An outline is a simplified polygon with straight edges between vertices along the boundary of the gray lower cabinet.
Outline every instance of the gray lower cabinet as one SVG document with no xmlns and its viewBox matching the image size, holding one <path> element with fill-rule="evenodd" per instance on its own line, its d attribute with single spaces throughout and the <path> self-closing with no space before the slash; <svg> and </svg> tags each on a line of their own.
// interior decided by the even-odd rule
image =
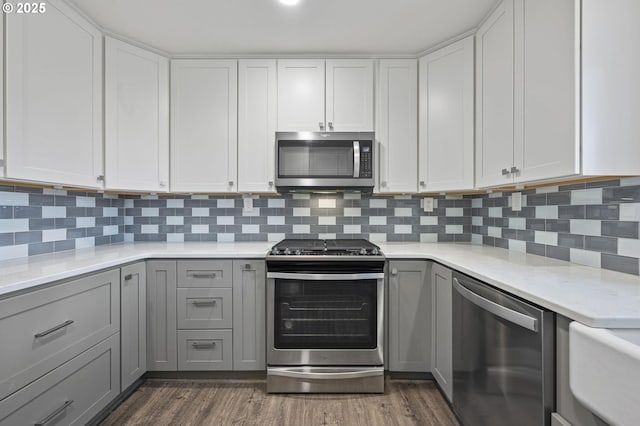
<svg viewBox="0 0 640 426">
<path fill-rule="evenodd" d="M 147 304 L 146 308 L 147 344 L 147 371 L 177 371 L 177 355 L 176 302 L 176 269 L 177 265 L 175 260 L 153 260 L 147 262 L 146 277 L 146 296 Z"/>
<path fill-rule="evenodd" d="M 266 300 L 266 271 L 265 262 L 261 260 L 233 260 L 233 370 L 264 370 L 266 366 Z"/>
<path fill-rule="evenodd" d="M 231 330 L 178 330 L 178 370 L 185 371 L 232 370 L 233 366 L 232 356 L 233 346 Z"/>
<path fill-rule="evenodd" d="M 178 260 L 178 287 L 203 287 L 207 288 L 216 287 L 231 287 L 232 283 L 232 260 Z"/>
<path fill-rule="evenodd" d="M 84 425 L 110 403 L 120 393 L 120 336 L 116 333 L 16 392 L 0 402 L 0 425 Z"/>
<path fill-rule="evenodd" d="M 179 288 L 177 291 L 177 325 L 178 329 L 200 329 L 221 328 L 232 329 L 233 315 L 232 288 Z"/>
<path fill-rule="evenodd" d="M 147 343 L 146 338 L 146 267 L 144 261 L 121 268 L 121 390 L 125 390 L 146 372 L 147 357 L 146 352 Z"/>
<path fill-rule="evenodd" d="M 452 270 L 449 269 L 437 263 L 433 263 L 431 267 L 431 282 L 433 294 L 432 315 L 433 326 L 432 341 L 432 361 L 431 370 L 434 377 L 450 402 L 452 401 L 452 294 Z"/>
<path fill-rule="evenodd" d="M 96 274 L 20 295 L 0 300 L 0 343 L 2 347 L 0 353 L 0 400 L 18 390 L 117 332 L 120 328 L 120 271 L 118 269 Z"/>
<path fill-rule="evenodd" d="M 388 328 L 389 358 L 388 367 L 389 371 L 406 372 L 429 372 L 431 367 L 432 291 L 428 274 L 428 263 L 424 261 L 390 261 L 388 265 L 389 276 L 388 287 L 389 302 L 388 307 Z"/>
</svg>

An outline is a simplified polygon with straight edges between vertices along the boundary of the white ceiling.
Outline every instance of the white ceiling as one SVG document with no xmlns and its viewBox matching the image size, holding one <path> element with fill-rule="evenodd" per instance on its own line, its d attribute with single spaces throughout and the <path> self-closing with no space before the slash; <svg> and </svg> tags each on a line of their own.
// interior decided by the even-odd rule
<svg viewBox="0 0 640 426">
<path fill-rule="evenodd" d="M 143 43 L 171 54 L 193 55 L 254 54 L 415 54 L 474 28 L 491 9 L 496 0 L 301 0 L 297 6 L 285 6 L 274 0 L 69 0 L 106 30 Z"/>
</svg>

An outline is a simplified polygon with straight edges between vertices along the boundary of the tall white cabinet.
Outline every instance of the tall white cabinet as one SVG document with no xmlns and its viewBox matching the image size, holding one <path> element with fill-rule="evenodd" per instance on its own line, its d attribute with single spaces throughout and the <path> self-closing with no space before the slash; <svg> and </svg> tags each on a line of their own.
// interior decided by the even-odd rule
<svg viewBox="0 0 640 426">
<path fill-rule="evenodd" d="M 474 184 L 474 38 L 470 36 L 423 57 L 419 61 L 419 191 L 438 191 L 472 189 Z"/>
<path fill-rule="evenodd" d="M 107 189 L 124 190 L 151 191 L 169 191 L 169 62 L 167 58 L 106 36 L 105 46 L 105 185 Z"/>
<path fill-rule="evenodd" d="M 238 191 L 245 192 L 275 192 L 275 138 L 277 103 L 276 60 L 268 59 L 239 60 L 238 70 Z"/>
<path fill-rule="evenodd" d="M 237 191 L 237 60 L 171 60 L 171 191 L 224 193 Z"/>
<path fill-rule="evenodd" d="M 4 154 L 5 150 L 4 127 L 4 102 L 0 102 L 0 177 L 4 177 L 5 165 L 5 158 Z M 4 19 L 0 19 L 0 57 L 4 59 Z M 4 67 L 0 67 L 0 82 L 4 82 Z M 4 100 L 4 84 L 0 84 L 0 98 Z"/>
<path fill-rule="evenodd" d="M 7 176 L 16 179 L 97 188 L 103 187 L 102 86 L 102 34 L 62 0 L 49 0 L 44 14 L 6 14 L 6 21 L 6 132 Z"/>
<path fill-rule="evenodd" d="M 373 61 L 360 59 L 312 60 L 294 60 L 278 60 L 278 131 L 373 131 Z"/>
<path fill-rule="evenodd" d="M 378 141 L 379 171 L 378 191 L 382 193 L 416 192 L 418 180 L 417 117 L 418 87 L 417 60 L 395 59 L 397 60 L 380 60 L 379 67 L 378 90 L 378 111 L 376 125 L 376 137 Z"/>
</svg>

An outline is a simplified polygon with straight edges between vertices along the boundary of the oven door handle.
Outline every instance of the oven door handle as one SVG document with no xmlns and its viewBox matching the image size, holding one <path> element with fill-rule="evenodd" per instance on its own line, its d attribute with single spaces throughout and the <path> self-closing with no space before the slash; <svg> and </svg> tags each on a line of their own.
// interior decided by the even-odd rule
<svg viewBox="0 0 640 426">
<path fill-rule="evenodd" d="M 267 278 L 297 280 L 313 280 L 317 281 L 338 280 L 361 280 L 384 279 L 384 273 L 366 273 L 344 274 L 327 274 L 305 273 L 294 273 L 272 272 L 267 272 Z"/>
<path fill-rule="evenodd" d="M 300 371 L 295 368 L 268 368 L 268 375 L 302 379 L 325 380 L 335 380 L 354 379 L 377 376 L 383 374 L 383 368 L 378 368 L 363 370 L 339 372 L 322 372 Z"/>
</svg>

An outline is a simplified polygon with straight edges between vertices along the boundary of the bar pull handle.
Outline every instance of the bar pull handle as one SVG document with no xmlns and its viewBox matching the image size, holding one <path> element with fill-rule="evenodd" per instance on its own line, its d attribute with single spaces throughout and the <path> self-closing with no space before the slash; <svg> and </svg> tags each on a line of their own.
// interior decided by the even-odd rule
<svg viewBox="0 0 640 426">
<path fill-rule="evenodd" d="M 74 402 L 73 400 L 67 400 L 59 407 L 50 414 L 38 422 L 34 423 L 34 426 L 44 426 L 51 422 L 57 416 Z"/>
<path fill-rule="evenodd" d="M 328 122 L 328 124 L 329 130 L 333 131 L 334 129 L 333 122 Z"/>
<path fill-rule="evenodd" d="M 245 270 L 251 270 L 251 264 L 248 263 L 244 265 Z"/>
<path fill-rule="evenodd" d="M 193 341 L 192 346 L 194 349 L 207 349 L 214 348 L 215 346 L 215 342 L 194 342 Z"/>
<path fill-rule="evenodd" d="M 505 168 L 503 168 L 501 172 L 502 175 L 505 176 L 509 174 L 509 170 Z"/>
<path fill-rule="evenodd" d="M 56 331 L 66 327 L 74 323 L 74 321 L 72 320 L 68 320 L 64 322 L 49 329 L 35 334 L 34 337 L 37 338 L 41 338 L 46 336 Z"/>
<path fill-rule="evenodd" d="M 323 122 L 319 122 L 319 129 L 322 131 L 326 130 L 325 129 L 324 123 Z"/>
<path fill-rule="evenodd" d="M 125 274 L 124 280 L 127 281 L 131 280 L 133 276 L 131 275 L 133 274 L 127 274 L 126 276 Z"/>
<path fill-rule="evenodd" d="M 359 178 L 360 176 L 360 145 L 359 141 L 353 141 L 353 177 L 355 178 Z"/>
<path fill-rule="evenodd" d="M 195 301 L 197 300 L 192 301 L 192 304 L 197 307 L 212 306 L 213 306 L 216 304 L 216 300 L 214 299 L 210 299 L 212 300 L 200 301 Z"/>
<path fill-rule="evenodd" d="M 484 298 L 462 285 L 457 278 L 453 278 L 453 286 L 459 294 L 470 302 L 483 309 L 505 320 L 534 332 L 538 332 L 538 320 L 534 318 L 511 309 Z"/>
<path fill-rule="evenodd" d="M 520 171 L 516 166 L 512 166 L 510 170 L 511 171 L 509 172 L 514 174 L 519 172 Z"/>
<path fill-rule="evenodd" d="M 217 275 L 216 273 L 193 273 L 189 275 L 193 278 L 200 279 L 215 279 Z"/>
</svg>

